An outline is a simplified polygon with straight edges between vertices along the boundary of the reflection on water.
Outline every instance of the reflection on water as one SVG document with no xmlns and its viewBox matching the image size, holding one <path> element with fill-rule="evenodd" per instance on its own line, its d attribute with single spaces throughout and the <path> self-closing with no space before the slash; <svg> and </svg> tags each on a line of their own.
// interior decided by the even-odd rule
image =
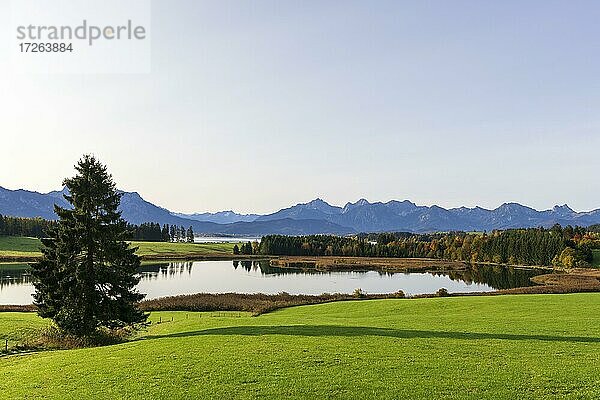
<svg viewBox="0 0 600 400">
<path fill-rule="evenodd" d="M 31 285 L 31 275 L 28 270 L 29 270 L 28 264 L 0 264 L 0 288 L 7 286 L 14 285 Z"/>
<path fill-rule="evenodd" d="M 28 264 L 0 264 L 0 304 L 28 304 L 32 303 L 31 293 L 33 293 L 34 289 L 32 282 L 32 278 L 28 270 L 29 268 Z"/>
<path fill-rule="evenodd" d="M 535 276 L 548 273 L 547 271 L 536 269 L 514 268 L 500 266 L 480 265 L 472 265 L 469 269 L 462 271 L 451 271 L 446 273 L 449 278 L 453 280 L 462 281 L 468 284 L 473 283 L 485 284 L 497 290 L 515 288 L 519 287 L 532 286 L 531 278 Z"/>
<path fill-rule="evenodd" d="M 359 287 L 368 293 L 392 293 L 401 290 L 408 294 L 432 293 L 443 287 L 452 292 L 490 291 L 531 285 L 530 277 L 546 272 L 539 270 L 482 265 L 475 265 L 463 271 L 437 272 L 413 272 L 397 273 L 373 271 L 332 271 L 324 272 L 274 267 L 267 261 L 218 261 L 174 262 L 143 265 L 140 269 L 141 279 L 137 289 L 142 293 L 147 294 L 147 298 L 154 298 L 163 296 L 204 292 L 213 293 L 235 292 L 242 293 L 273 293 L 286 292 L 295 294 L 348 293 Z M 5 265 L 0 264 L 0 304 L 29 304 L 34 290 L 27 264 L 17 264 Z"/>
<path fill-rule="evenodd" d="M 139 270 L 142 279 L 157 279 L 162 276 L 173 275 L 181 275 L 185 273 L 190 274 L 193 266 L 193 262 L 172 262 L 170 263 L 165 263 L 142 265 Z"/>
<path fill-rule="evenodd" d="M 474 265 L 464 271 L 441 271 L 425 273 L 439 277 L 446 277 L 453 281 L 462 282 L 468 285 L 475 284 L 483 284 L 497 290 L 528 286 L 532 285 L 531 278 L 547 272 L 541 270 L 521 268 L 512 268 L 500 266 L 480 265 Z M 325 272 L 302 269 L 272 267 L 268 260 L 252 261 L 245 260 L 239 261 L 232 261 L 234 271 L 240 268 L 248 272 L 256 272 L 262 275 L 302 275 L 311 274 L 315 275 L 334 274 L 350 274 L 346 271 Z M 160 276 L 179 274 L 186 274 L 191 275 L 194 262 L 174 262 L 148 265 L 141 267 L 142 279 L 156 279 Z M 413 275 L 418 273 L 412 272 L 407 273 L 401 272 L 371 271 L 356 271 L 351 274 L 364 275 L 375 273 L 382 277 L 392 277 L 396 275 Z"/>
</svg>

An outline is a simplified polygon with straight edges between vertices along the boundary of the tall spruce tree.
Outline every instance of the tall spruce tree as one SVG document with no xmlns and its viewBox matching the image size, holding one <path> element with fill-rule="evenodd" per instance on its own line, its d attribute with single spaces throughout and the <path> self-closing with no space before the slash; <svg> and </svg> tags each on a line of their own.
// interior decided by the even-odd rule
<svg viewBox="0 0 600 400">
<path fill-rule="evenodd" d="M 60 221 L 48 233 L 48 238 L 42 240 L 43 244 L 41 261 L 32 265 L 35 289 L 34 299 L 40 316 L 53 319 L 60 329 L 68 333 L 80 336 L 92 334 L 100 327 L 114 328 L 143 323 L 148 316 L 135 306 L 145 296 L 134 290 L 139 278 L 136 273 L 141 261 L 126 241 L 128 231 L 126 224 L 117 210 L 122 195 L 117 193 L 115 185 L 105 166 L 92 156 L 86 154 L 76 165 L 77 176 L 63 181 L 69 192 L 64 198 L 72 205 L 72 210 L 54 206 Z"/>
<path fill-rule="evenodd" d="M 187 238 L 187 242 L 190 243 L 194 243 L 194 235 L 193 228 L 194 227 L 190 226 L 187 231 L 186 234 Z"/>
</svg>

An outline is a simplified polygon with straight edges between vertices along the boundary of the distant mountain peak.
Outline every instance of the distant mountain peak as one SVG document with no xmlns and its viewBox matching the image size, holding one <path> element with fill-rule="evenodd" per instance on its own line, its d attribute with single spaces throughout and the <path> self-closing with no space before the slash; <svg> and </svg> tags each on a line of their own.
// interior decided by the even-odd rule
<svg viewBox="0 0 600 400">
<path fill-rule="evenodd" d="M 371 205 L 371 203 L 367 200 L 365 198 L 361 198 L 354 203 L 349 202 L 344 206 L 343 211 L 344 213 L 348 212 L 353 209 L 360 207 Z"/>
<path fill-rule="evenodd" d="M 517 206 L 517 207 L 521 206 L 520 204 L 513 202 L 504 202 L 506 203 L 502 203 L 498 208 L 511 208 Z"/>
<path fill-rule="evenodd" d="M 330 206 L 330 204 L 320 198 L 315 198 L 315 199 L 305 204 L 307 205 L 315 207 L 326 205 L 324 206 Z"/>
<path fill-rule="evenodd" d="M 295 209 L 293 208 L 300 209 L 304 209 L 315 210 L 323 213 L 327 215 L 336 214 L 341 213 L 341 208 L 336 206 L 332 206 L 321 198 L 317 198 L 307 203 L 299 204 L 290 208 L 290 210 Z"/>
<path fill-rule="evenodd" d="M 552 211 L 556 212 L 557 213 L 574 213 L 576 212 L 567 205 L 568 204 L 563 204 L 562 206 L 556 205 L 553 207 Z"/>
<path fill-rule="evenodd" d="M 386 205 L 395 204 L 400 204 L 405 205 L 416 206 L 416 204 L 409 200 L 406 199 L 401 201 L 397 200 L 391 200 L 385 203 Z"/>
<path fill-rule="evenodd" d="M 535 210 L 529 207 L 520 204 L 515 202 L 506 202 L 508 203 L 504 203 L 495 210 L 530 210 L 535 211 Z"/>
<path fill-rule="evenodd" d="M 129 195 L 131 198 L 143 200 L 142 196 L 137 192 L 132 192 L 118 191 L 122 194 L 125 195 Z"/>
</svg>

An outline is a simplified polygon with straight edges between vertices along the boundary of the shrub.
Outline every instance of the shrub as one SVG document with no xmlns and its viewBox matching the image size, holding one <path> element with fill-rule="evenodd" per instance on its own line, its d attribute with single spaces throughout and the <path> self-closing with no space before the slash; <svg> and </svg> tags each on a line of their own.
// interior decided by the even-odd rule
<svg viewBox="0 0 600 400">
<path fill-rule="evenodd" d="M 85 336 L 78 336 L 64 332 L 55 326 L 51 326 L 41 331 L 35 347 L 66 349 L 111 345 L 124 342 L 133 334 L 134 328 L 128 327 L 117 329 L 109 329 L 105 328 L 99 329 L 92 334 Z"/>
</svg>

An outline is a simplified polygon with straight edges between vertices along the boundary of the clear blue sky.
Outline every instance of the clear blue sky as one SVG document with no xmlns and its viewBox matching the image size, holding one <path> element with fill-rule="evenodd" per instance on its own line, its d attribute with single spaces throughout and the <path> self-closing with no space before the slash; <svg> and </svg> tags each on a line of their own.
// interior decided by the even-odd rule
<svg viewBox="0 0 600 400">
<path fill-rule="evenodd" d="M 0 63 L 0 130 L 3 144 L 0 150 L 0 186 L 46 191 L 59 188 L 62 178 L 73 173 L 72 165 L 84 152 L 92 152 L 108 165 L 121 189 L 140 192 L 146 199 L 173 210 L 186 212 L 229 209 L 245 212 L 267 212 L 318 196 L 337 205 L 363 197 L 373 201 L 407 199 L 426 205 L 496 207 L 506 201 L 517 201 L 540 209 L 564 202 L 581 211 L 600 207 L 600 131 L 600 1 L 194 1 L 154 1 L 152 11 L 152 74 L 132 75 L 12 75 Z"/>
</svg>

